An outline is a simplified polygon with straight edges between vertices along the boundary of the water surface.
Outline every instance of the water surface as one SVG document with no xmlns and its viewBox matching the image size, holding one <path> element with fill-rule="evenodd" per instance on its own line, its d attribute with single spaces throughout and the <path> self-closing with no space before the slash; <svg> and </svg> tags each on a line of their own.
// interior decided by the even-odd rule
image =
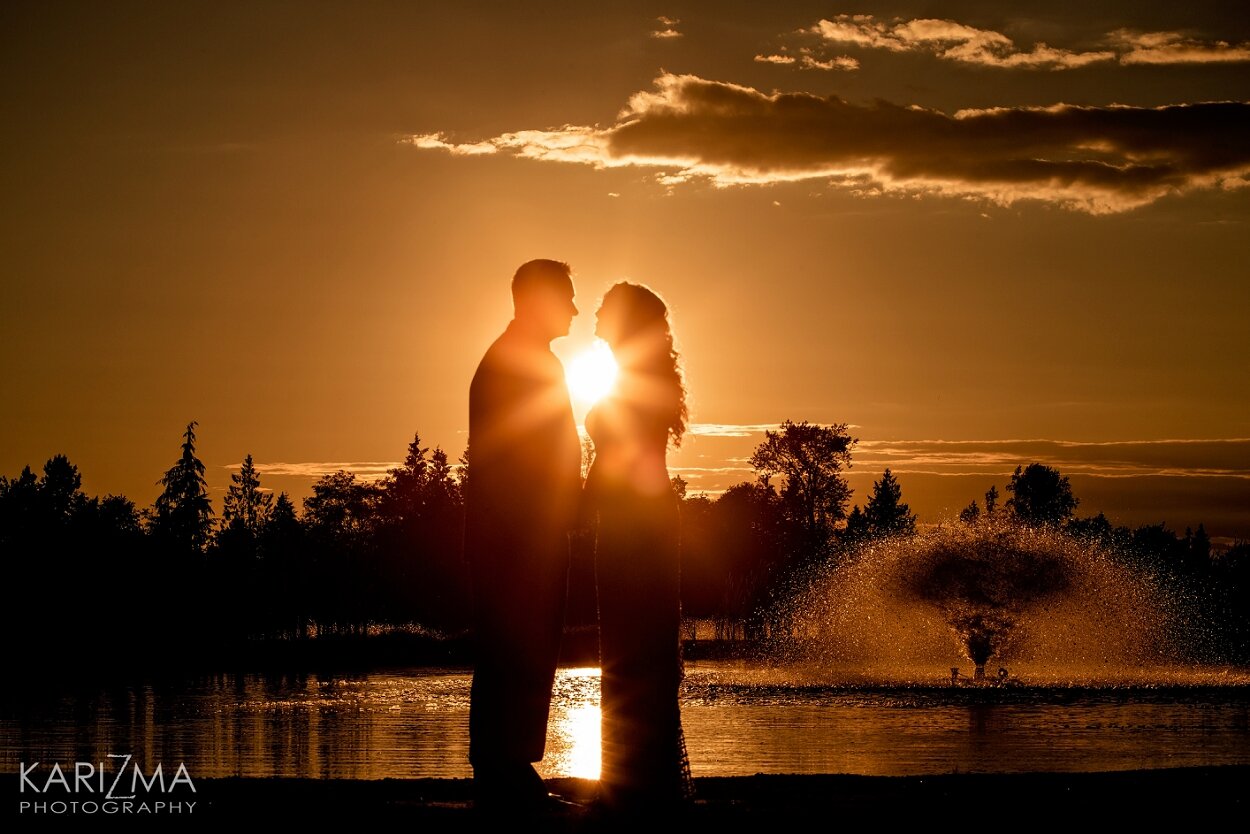
<svg viewBox="0 0 1250 834">
<path fill-rule="evenodd" d="M 963 772 L 1089 771 L 1250 763 L 1250 676 L 1234 670 L 1152 671 L 1113 682 L 1090 676 L 998 689 L 948 687 L 937 680 L 865 680 L 854 675 L 742 663 L 688 662 L 681 713 L 695 776 L 747 775 L 757 773 L 838 773 L 893 775 Z M 14 772 L 19 762 L 99 761 L 110 752 L 132 753 L 145 762 L 185 763 L 193 776 L 369 778 L 467 777 L 467 720 L 470 673 L 462 669 L 415 668 L 348 676 L 294 675 L 220 675 L 176 683 L 154 683 L 36 698 L 6 695 L 0 720 L 4 770 Z M 542 775 L 597 777 L 599 750 L 598 669 L 561 669 L 557 682 Z"/>
</svg>

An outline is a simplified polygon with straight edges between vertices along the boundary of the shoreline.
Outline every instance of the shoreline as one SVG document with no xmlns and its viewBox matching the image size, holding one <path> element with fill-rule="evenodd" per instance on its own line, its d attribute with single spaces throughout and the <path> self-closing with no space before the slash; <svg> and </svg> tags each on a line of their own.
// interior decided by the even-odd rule
<svg viewBox="0 0 1250 834">
<path fill-rule="evenodd" d="M 1250 766 L 1207 767 L 1070 773 L 957 773 L 917 776 L 866 776 L 845 774 L 696 777 L 696 802 L 678 813 L 683 824 L 758 829 L 782 822 L 795 823 L 863 821 L 891 825 L 902 819 L 941 824 L 990 824 L 1041 821 L 1087 822 L 1092 818 L 1121 821 L 1175 819 L 1179 813 L 1188 824 L 1220 814 L 1243 812 L 1250 806 L 1245 792 Z M 194 816 L 221 819 L 357 815 L 419 822 L 423 830 L 465 830 L 487 821 L 473 809 L 471 779 L 432 778 L 379 780 L 231 777 L 195 779 L 194 794 L 184 787 L 160 798 L 195 802 Z M 595 831 L 611 824 L 591 804 L 597 783 L 583 778 L 546 779 L 548 789 L 576 802 L 531 820 L 542 830 Z M 34 796 L 20 793 L 17 774 L 0 776 L 15 811 L 19 800 L 97 799 L 91 796 L 51 792 Z"/>
</svg>

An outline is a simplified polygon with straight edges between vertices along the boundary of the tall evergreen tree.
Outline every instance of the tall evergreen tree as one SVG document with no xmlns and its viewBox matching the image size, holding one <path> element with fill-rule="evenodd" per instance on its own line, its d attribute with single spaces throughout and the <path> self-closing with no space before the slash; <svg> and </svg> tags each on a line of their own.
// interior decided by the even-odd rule
<svg viewBox="0 0 1250 834">
<path fill-rule="evenodd" d="M 282 490 L 278 495 L 273 505 L 271 513 L 266 517 L 266 531 L 278 531 L 284 533 L 298 528 L 299 524 L 295 507 L 287 492 Z"/>
<path fill-rule="evenodd" d="M 46 462 L 43 469 L 44 474 L 38 485 L 39 503 L 43 522 L 55 527 L 63 527 L 67 525 L 74 513 L 82 509 L 87 499 L 81 492 L 82 478 L 77 466 L 73 465 L 64 454 L 57 454 Z"/>
<path fill-rule="evenodd" d="M 428 626 L 456 628 L 464 621 L 468 605 L 462 594 L 467 586 L 460 552 L 463 530 L 461 492 L 446 454 L 441 448 L 430 449 L 422 446 L 419 434 L 415 434 L 401 465 L 388 471 L 388 476 L 380 483 L 377 498 L 376 539 L 383 597 L 389 616 L 399 619 L 419 621 Z"/>
<path fill-rule="evenodd" d="M 884 536 L 900 534 L 909 535 L 915 533 L 916 515 L 910 512 L 909 506 L 901 501 L 901 487 L 889 468 L 886 468 L 881 479 L 874 482 L 873 491 L 865 504 L 864 515 L 873 536 Z"/>
<path fill-rule="evenodd" d="M 385 522 L 409 526 L 417 525 L 425 515 L 427 499 L 426 490 L 429 474 L 428 448 L 422 447 L 418 432 L 408 446 L 405 457 L 400 466 L 390 469 L 387 476 L 380 485 L 381 515 Z"/>
<path fill-rule="evenodd" d="M 846 521 L 846 525 L 841 533 L 842 539 L 846 544 L 855 544 L 871 537 L 871 530 L 866 516 L 857 503 L 848 515 Z"/>
<path fill-rule="evenodd" d="M 254 536 L 258 536 L 265 525 L 272 510 L 273 494 L 260 491 L 260 477 L 253 463 L 252 454 L 248 454 L 243 462 L 239 473 L 231 475 L 232 485 L 228 488 L 223 504 L 222 522 L 228 527 L 247 531 Z"/>
<path fill-rule="evenodd" d="M 993 516 L 997 507 L 999 492 L 995 486 L 991 485 L 984 495 L 985 501 L 985 515 L 989 517 Z"/>
<path fill-rule="evenodd" d="M 260 558 L 267 607 L 264 619 L 267 632 L 275 636 L 302 639 L 309 635 L 310 609 L 311 566 L 304 557 L 304 529 L 297 516 L 295 505 L 284 490 L 278 494 L 266 519 L 260 535 Z"/>
<path fill-rule="evenodd" d="M 195 420 L 187 424 L 180 458 L 157 483 L 164 487 L 155 502 L 151 526 L 155 535 L 176 547 L 192 552 L 202 552 L 211 530 L 213 512 L 204 476 L 205 467 L 195 454 Z"/>
<path fill-rule="evenodd" d="M 1206 531 L 1203 523 L 1199 523 L 1198 527 L 1191 540 L 1190 545 L 1191 555 L 1198 564 L 1209 565 L 1211 558 L 1211 543 L 1210 538 Z"/>
</svg>

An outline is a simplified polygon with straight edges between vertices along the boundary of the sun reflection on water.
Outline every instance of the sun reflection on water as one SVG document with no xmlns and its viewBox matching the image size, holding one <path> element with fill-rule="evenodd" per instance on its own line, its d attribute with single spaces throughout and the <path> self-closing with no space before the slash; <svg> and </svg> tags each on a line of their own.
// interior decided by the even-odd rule
<svg viewBox="0 0 1250 834">
<path fill-rule="evenodd" d="M 599 779 L 601 761 L 600 744 L 601 715 L 600 710 L 600 669 L 596 667 L 582 667 L 558 670 L 554 689 L 546 755 L 537 768 L 544 778 L 563 776 L 591 779 Z"/>
</svg>

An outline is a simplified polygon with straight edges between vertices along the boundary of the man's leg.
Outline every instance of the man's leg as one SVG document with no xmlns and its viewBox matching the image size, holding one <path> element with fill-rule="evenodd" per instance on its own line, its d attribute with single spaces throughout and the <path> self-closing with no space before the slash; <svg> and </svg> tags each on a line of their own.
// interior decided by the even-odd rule
<svg viewBox="0 0 1250 834">
<path fill-rule="evenodd" d="M 475 641 L 475 664 L 470 707 L 470 760 L 474 768 L 476 793 L 486 802 L 522 803 L 546 797 L 546 788 L 530 763 L 540 761 L 544 753 L 549 710 L 562 629 L 567 580 L 567 540 L 564 536 L 563 559 L 548 546 L 510 555 L 490 566 L 479 565 L 473 574 Z M 516 565 L 530 565 L 528 572 L 515 570 Z"/>
</svg>

